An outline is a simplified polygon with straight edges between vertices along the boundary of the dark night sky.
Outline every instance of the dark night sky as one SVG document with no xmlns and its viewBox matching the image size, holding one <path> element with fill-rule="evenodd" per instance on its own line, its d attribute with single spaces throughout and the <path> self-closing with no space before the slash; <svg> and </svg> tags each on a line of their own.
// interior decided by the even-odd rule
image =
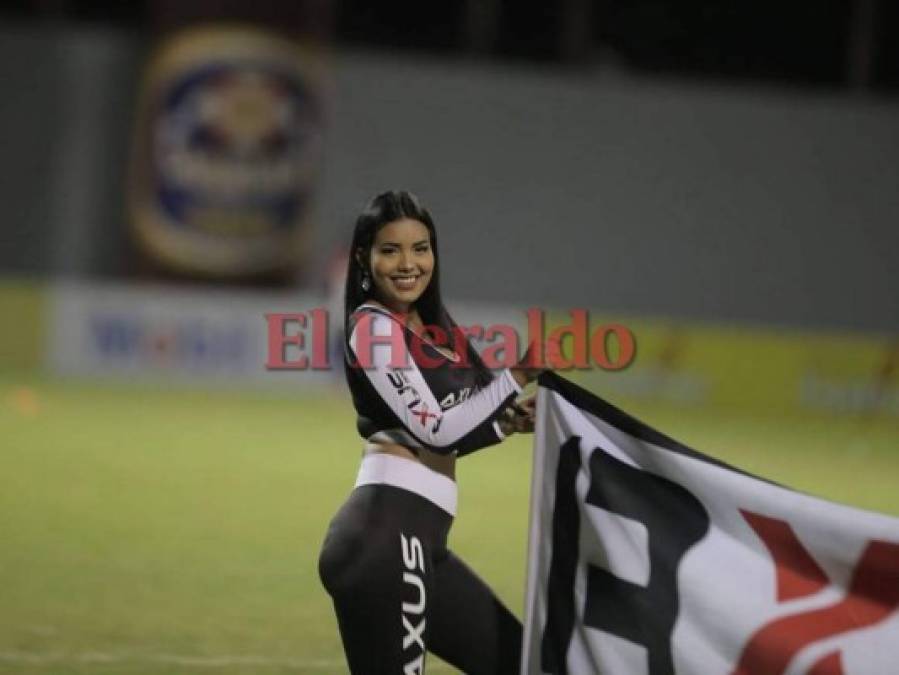
<svg viewBox="0 0 899 675">
<path fill-rule="evenodd" d="M 899 4 L 890 0 L 631 0 L 586 0 L 590 11 L 590 43 L 585 60 L 593 64 L 611 60 L 638 73 L 710 78 L 735 81 L 767 81 L 799 86 L 837 88 L 846 87 L 853 13 L 867 1 L 876 11 L 870 43 L 872 47 L 870 89 L 881 92 L 899 91 Z M 333 34 L 337 44 L 461 55 L 465 48 L 465 0 L 425 2 L 418 0 L 334 0 Z M 513 60 L 576 67 L 580 64 L 565 59 L 560 37 L 565 3 L 540 0 L 496 0 L 499 18 L 493 46 L 477 58 Z M 13 17 L 37 20 L 46 15 L 69 21 L 86 21 L 122 25 L 139 32 L 149 31 L 157 4 L 150 0 L 11 0 L 0 12 L 0 20 Z M 194 0 L 198 4 L 215 7 L 223 4 L 218 0 Z M 279 0 L 268 0 L 261 4 L 276 6 Z M 311 3 L 327 4 L 327 0 L 306 0 Z M 286 5 L 296 5 L 296 0 L 285 0 Z"/>
</svg>

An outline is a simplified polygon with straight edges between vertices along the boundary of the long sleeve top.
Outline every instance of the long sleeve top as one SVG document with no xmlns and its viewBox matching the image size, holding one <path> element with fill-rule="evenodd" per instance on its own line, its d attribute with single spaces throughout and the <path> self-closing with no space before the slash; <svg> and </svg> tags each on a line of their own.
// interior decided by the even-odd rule
<svg viewBox="0 0 899 675">
<path fill-rule="evenodd" d="M 442 454 L 454 453 L 460 456 L 501 441 L 504 437 L 496 419 L 521 390 L 508 369 L 500 371 L 487 386 L 477 387 L 475 369 L 451 358 L 406 326 L 399 318 L 383 308 L 367 304 L 359 307 L 354 314 L 349 339 L 347 378 L 357 413 L 357 427 L 361 436 L 369 440 L 395 442 L 414 449 L 423 448 Z"/>
</svg>

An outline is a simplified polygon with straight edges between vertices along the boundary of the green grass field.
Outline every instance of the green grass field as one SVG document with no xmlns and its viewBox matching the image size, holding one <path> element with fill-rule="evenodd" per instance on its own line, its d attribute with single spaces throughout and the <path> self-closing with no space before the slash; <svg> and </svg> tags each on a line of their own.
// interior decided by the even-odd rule
<svg viewBox="0 0 899 675">
<path fill-rule="evenodd" d="M 352 485 L 361 451 L 349 402 L 338 395 L 308 398 L 259 393 L 218 392 L 62 382 L 8 374 L 0 378 L 0 673 L 157 675 L 193 673 L 345 673 L 335 621 L 316 572 L 318 548 L 327 522 Z M 677 439 L 758 474 L 825 497 L 899 515 L 899 424 L 881 419 L 765 418 L 716 412 L 625 406 L 629 411 Z M 459 462 L 460 508 L 450 545 L 477 570 L 520 617 L 522 605 L 530 464 L 530 437 L 519 437 Z M 454 672 L 432 659 L 429 672 Z"/>
</svg>

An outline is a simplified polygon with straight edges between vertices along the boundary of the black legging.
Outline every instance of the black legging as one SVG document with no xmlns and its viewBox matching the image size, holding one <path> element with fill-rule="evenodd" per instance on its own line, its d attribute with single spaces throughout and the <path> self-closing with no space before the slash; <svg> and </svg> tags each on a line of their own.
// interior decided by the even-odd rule
<svg viewBox="0 0 899 675">
<path fill-rule="evenodd" d="M 522 625 L 479 578 L 445 546 L 452 517 L 427 499 L 400 488 L 379 484 L 356 487 L 331 522 L 320 556 L 319 571 L 323 584 L 332 597 L 349 666 L 353 675 L 402 675 L 424 673 L 425 649 L 470 675 L 519 673 Z"/>
</svg>

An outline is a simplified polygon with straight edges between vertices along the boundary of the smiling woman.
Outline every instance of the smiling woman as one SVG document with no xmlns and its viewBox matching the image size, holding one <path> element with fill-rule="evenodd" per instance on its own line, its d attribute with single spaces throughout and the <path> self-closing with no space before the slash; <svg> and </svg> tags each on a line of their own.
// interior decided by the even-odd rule
<svg viewBox="0 0 899 675">
<path fill-rule="evenodd" d="M 456 510 L 455 458 L 500 442 L 511 433 L 533 431 L 534 399 L 514 400 L 538 372 L 529 366 L 529 353 L 519 364 L 494 376 L 465 339 L 455 341 L 454 351 L 442 348 L 427 339 L 425 326 L 458 336 L 460 331 L 442 303 L 439 282 L 440 261 L 435 227 L 429 212 L 408 192 L 388 192 L 376 197 L 356 221 L 345 293 L 346 376 L 358 416 L 357 429 L 366 443 L 354 490 L 331 522 L 318 562 L 322 583 L 332 596 L 351 673 L 424 673 L 425 653 L 432 652 L 467 673 L 518 673 L 522 625 L 479 578 L 447 548 L 447 538 Z M 396 346 L 412 361 L 395 364 Z"/>
</svg>

